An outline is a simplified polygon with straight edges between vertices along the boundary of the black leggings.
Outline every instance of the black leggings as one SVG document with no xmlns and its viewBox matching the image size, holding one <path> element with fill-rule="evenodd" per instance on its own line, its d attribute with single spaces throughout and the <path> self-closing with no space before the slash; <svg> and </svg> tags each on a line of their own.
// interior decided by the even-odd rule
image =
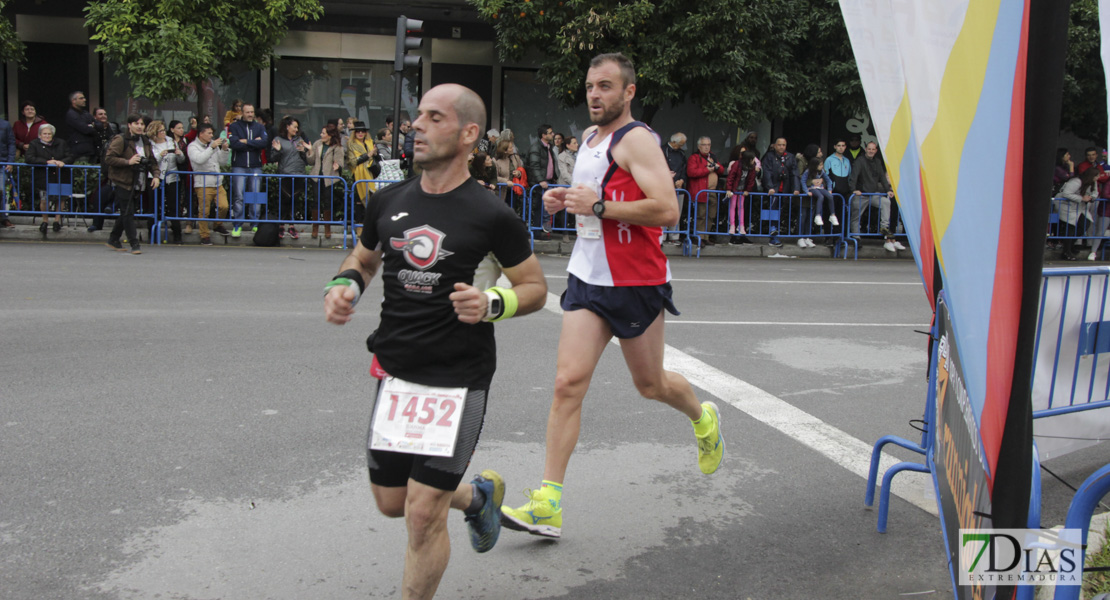
<svg viewBox="0 0 1110 600">
<path fill-rule="evenodd" d="M 1066 225 L 1062 220 L 1060 224 L 1064 225 L 1064 231 L 1074 236 L 1082 236 L 1085 232 L 1089 230 L 1092 223 L 1085 214 L 1080 214 L 1077 219 L 1076 225 Z M 1074 247 L 1077 239 L 1073 237 L 1062 239 L 1063 250 L 1064 256 L 1074 256 Z"/>
</svg>

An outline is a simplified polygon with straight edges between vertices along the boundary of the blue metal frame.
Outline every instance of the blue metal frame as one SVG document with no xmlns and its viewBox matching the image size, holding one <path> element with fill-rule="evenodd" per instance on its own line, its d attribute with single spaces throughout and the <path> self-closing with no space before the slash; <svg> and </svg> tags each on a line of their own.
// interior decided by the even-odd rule
<svg viewBox="0 0 1110 600">
<path fill-rule="evenodd" d="M 354 186 L 348 189 L 344 178 L 337 176 L 324 176 L 281 174 L 239 174 L 238 177 L 258 177 L 263 181 L 258 192 L 243 191 L 244 214 L 248 205 L 268 206 L 270 181 L 278 181 L 279 191 L 279 205 L 277 218 L 270 219 L 264 208 L 259 217 L 251 222 L 291 223 L 297 225 L 333 225 L 349 229 L 353 216 L 353 200 Z M 165 174 L 178 174 L 180 184 L 183 179 L 196 176 L 221 176 L 225 178 L 222 186 L 227 194 L 229 209 L 228 218 L 208 218 L 194 215 L 194 211 L 200 211 L 193 188 L 184 191 L 181 185 L 177 186 L 178 200 L 176 204 L 180 206 L 182 193 L 188 194 L 188 213 L 184 216 L 166 214 L 165 185 L 158 188 L 156 196 L 155 221 L 152 233 L 152 243 L 160 243 L 164 234 L 165 223 L 171 221 L 198 221 L 219 222 L 230 221 L 233 204 L 231 179 L 235 174 L 227 173 L 182 171 L 170 171 Z M 307 211 L 299 220 L 295 218 L 296 199 L 294 198 L 294 214 L 282 215 L 281 185 L 288 180 L 296 195 L 298 187 L 303 189 L 306 194 L 302 201 L 308 210 L 312 202 L 306 195 L 312 185 L 320 190 L 325 189 L 329 192 L 332 216 L 337 215 L 336 205 L 341 206 L 344 214 L 343 220 L 310 219 Z M 327 211 L 323 210 L 324 202 L 322 198 L 315 208 L 320 217 Z M 324 184 L 325 179 L 335 181 L 330 187 Z M 343 235 L 343 247 L 347 248 L 347 236 Z M 304 181 L 303 186 L 298 184 L 300 180 Z M 381 183 L 372 179 L 371 183 Z M 357 183 L 369 181 L 361 180 Z"/>
<path fill-rule="evenodd" d="M 1065 521 L 1065 528 L 1081 529 L 1082 555 L 1081 566 L 1085 563 L 1090 521 L 1095 510 L 1102 498 L 1110 494 L 1110 463 L 1097 471 L 1087 478 L 1079 488 L 1070 504 Z M 1081 586 L 1056 586 L 1054 598 L 1058 600 L 1078 600 L 1080 596 Z"/>
<path fill-rule="evenodd" d="M 934 442 L 932 420 L 935 412 L 937 343 L 936 334 L 937 327 L 935 323 L 929 332 L 932 337 L 930 349 L 929 380 L 923 422 L 923 429 L 920 442 L 916 443 L 898 436 L 890 435 L 880 438 L 874 445 L 871 457 L 867 487 L 865 493 L 865 506 L 873 506 L 875 487 L 883 447 L 890 443 L 926 456 L 931 452 Z M 880 534 L 886 532 L 889 509 L 890 489 L 894 476 L 903 471 L 926 473 L 932 473 L 927 463 L 900 462 L 890 467 L 884 474 L 880 496 L 877 530 Z"/>
</svg>

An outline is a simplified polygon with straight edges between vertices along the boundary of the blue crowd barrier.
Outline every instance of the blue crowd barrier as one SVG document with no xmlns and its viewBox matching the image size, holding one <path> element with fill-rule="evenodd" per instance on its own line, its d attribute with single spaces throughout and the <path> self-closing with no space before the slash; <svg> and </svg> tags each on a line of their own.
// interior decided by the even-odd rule
<svg viewBox="0 0 1110 600">
<path fill-rule="evenodd" d="M 575 216 L 567 211 L 563 210 L 554 215 L 548 215 L 543 206 L 542 196 L 546 190 L 542 185 L 536 184 L 527 189 L 525 204 L 527 209 L 527 222 L 530 233 L 534 240 L 537 233 L 546 232 L 554 232 L 568 234 L 576 231 Z M 549 184 L 547 188 L 566 188 L 571 186 L 556 184 Z M 546 230 L 544 226 L 546 221 L 550 225 Z"/>
<path fill-rule="evenodd" d="M 1110 409 L 1110 309 L 1110 267 L 1047 269 L 1042 273 L 1042 289 L 1033 356 L 1050 358 L 1051 368 L 1042 368 L 1040 360 L 1035 360 L 1030 377 L 1031 395 L 1034 406 L 1032 413 L 1035 420 L 1085 411 Z M 934 325 L 932 358 L 921 441 L 917 442 L 894 436 L 884 436 L 874 444 L 864 503 L 871 507 L 874 499 L 882 448 L 891 443 L 926 456 L 930 454 L 935 443 L 935 431 L 930 420 L 935 415 L 936 329 Z M 889 504 L 889 488 L 893 476 L 902 471 L 930 472 L 924 464 L 905 462 L 892 466 L 884 476 L 880 501 L 878 530 L 885 533 Z M 1028 527 L 1040 527 L 1040 454 L 1034 445 L 1033 473 Z M 1060 298 L 1059 305 L 1046 310 L 1050 289 L 1054 285 L 1063 287 L 1052 291 L 1052 296 Z M 1073 504 L 1087 505 L 1091 501 L 1078 495 Z M 1110 488 L 1100 492 L 1090 491 L 1100 499 Z M 1110 485 L 1100 480 L 1099 485 Z"/>
<path fill-rule="evenodd" d="M 347 248 L 347 239 L 350 235 L 352 247 L 357 241 L 357 229 L 364 226 L 363 217 L 357 208 L 358 202 L 358 189 L 360 185 L 367 185 L 372 192 L 402 181 L 389 179 L 361 179 L 353 182 L 347 191 L 344 227 L 344 242 L 343 249 Z"/>
<path fill-rule="evenodd" d="M 1091 255 L 1098 254 L 1099 260 L 1105 260 L 1108 244 L 1105 242 L 1110 241 L 1110 216 L 1102 216 L 1103 211 L 1110 214 L 1110 199 L 1095 199 L 1087 206 L 1080 206 L 1074 201 L 1060 197 L 1056 197 L 1051 200 L 1047 237 L 1049 241 L 1055 242 L 1067 240 L 1090 240 L 1096 243 L 1092 244 Z M 1080 216 L 1086 216 L 1088 220 L 1082 220 Z M 1070 224 L 1070 220 L 1075 220 L 1076 224 Z"/>
<path fill-rule="evenodd" d="M 523 217 L 529 228 L 530 235 L 534 238 L 537 232 L 544 231 L 544 219 L 549 219 L 550 226 L 549 231 L 554 233 L 571 234 L 576 232 L 576 224 L 575 215 L 563 210 L 554 215 L 548 215 L 542 204 L 543 187 L 539 185 L 533 185 L 528 191 L 522 204 L 526 209 Z M 682 241 L 684 248 L 684 255 L 689 255 L 690 251 L 689 228 L 681 226 L 681 218 L 675 226 L 662 228 L 660 244 L 662 244 L 669 234 L 679 235 L 687 237 Z M 689 192 L 684 189 L 676 189 L 676 202 L 682 202 L 684 197 L 689 200 Z M 564 184 L 549 184 L 548 188 L 563 187 L 571 187 Z"/>
<path fill-rule="evenodd" d="M 853 256 L 857 260 L 860 241 L 867 238 L 878 239 L 884 238 L 881 228 L 883 210 L 887 210 L 888 228 L 895 239 L 906 239 L 905 234 L 897 231 L 898 223 L 893 219 L 897 206 L 897 200 L 884 193 L 865 193 L 852 196 L 846 200 L 841 197 L 844 207 L 842 225 L 846 232 L 840 246 L 844 251 L 844 258 L 847 259 L 849 247 L 853 250 Z"/>
<path fill-rule="evenodd" d="M 76 218 L 114 218 L 119 208 L 115 203 L 111 185 L 100 165 L 66 165 L 59 167 L 22 163 L 0 163 L 3 173 L 2 191 L 3 199 L 0 213 L 7 212 L 11 214 L 44 218 L 55 216 L 72 220 Z M 153 239 L 158 190 L 149 188 L 136 198 L 135 219 L 148 219 L 152 225 L 150 233 Z M 7 167 L 11 167 L 11 172 L 7 172 Z"/>
<path fill-rule="evenodd" d="M 748 237 L 767 238 L 768 243 L 773 237 L 782 240 L 798 240 L 804 238 L 833 238 L 835 247 L 842 239 L 843 221 L 839 229 L 826 221 L 821 227 L 814 222 L 817 206 L 817 198 L 804 194 L 776 194 L 757 192 L 733 195 L 740 198 L 735 204 L 722 190 L 702 190 L 690 204 L 690 234 L 694 241 L 694 246 L 699 248 L 702 236 L 730 236 L 730 212 L 739 235 L 741 225 Z M 709 218 L 713 211 L 707 207 L 701 220 L 696 219 L 696 210 L 700 198 L 705 198 L 705 204 L 716 202 L 718 206 L 715 219 Z M 835 195 L 831 210 L 836 211 Z"/>
<path fill-rule="evenodd" d="M 662 234 L 665 242 L 670 238 L 677 238 L 683 250 L 683 256 L 689 256 L 693 245 L 690 233 L 690 227 L 691 221 L 689 214 L 691 199 L 689 191 L 683 188 L 676 188 L 675 192 L 680 214 L 679 219 L 672 227 L 664 227 Z"/>
<path fill-rule="evenodd" d="M 1044 418 L 1086 410 L 1110 407 L 1110 361 L 1098 359 L 1110 351 L 1110 315 L 1106 309 L 1110 292 L 1110 267 L 1047 269 L 1043 271 L 1041 295 L 1033 357 L 1041 357 L 1043 343 L 1046 351 L 1052 352 L 1052 366 L 1050 370 L 1042 368 L 1040 359 L 1034 361 L 1030 384 L 1036 394 L 1047 394 L 1045 407 L 1034 411 L 1033 419 Z M 1050 293 L 1061 298 L 1058 310 L 1046 315 L 1046 303 Z M 1103 301 L 1093 306 L 1092 298 Z"/>
<path fill-rule="evenodd" d="M 527 204 L 525 196 L 526 191 L 515 191 L 518 190 L 524 190 L 523 186 L 506 183 L 498 183 L 496 192 L 502 199 L 522 220 L 527 226 L 528 218 Z"/>
<path fill-rule="evenodd" d="M 1086 559 L 1086 551 L 1088 542 L 1090 521 L 1100 501 L 1110 493 L 1110 463 L 1089 476 L 1079 487 L 1070 504 L 1065 521 L 1065 528 L 1081 530 L 1081 556 L 1078 562 L 1080 566 L 1079 576 L 1081 581 Z M 1055 600 L 1079 600 L 1082 587 L 1078 585 L 1068 586 L 1057 585 L 1054 596 Z"/>
<path fill-rule="evenodd" d="M 108 178 L 99 165 L 69 164 L 62 166 L 52 166 L 22 163 L 0 163 L 2 184 L 0 188 L 3 198 L 0 212 L 37 217 L 55 215 L 68 217 L 112 216 L 108 208 L 114 205 L 108 192 L 111 188 Z M 154 218 L 155 191 L 141 197 L 135 217 Z M 47 201 L 47 209 L 43 209 L 42 202 Z M 10 165 L 11 173 L 6 170 Z"/>
<path fill-rule="evenodd" d="M 299 226 L 322 225 L 344 227 L 351 217 L 346 181 L 342 177 L 274 174 L 244 174 L 182 171 L 169 171 L 179 177 L 177 184 L 162 185 L 158 198 L 154 243 L 161 241 L 165 234 L 165 225 L 174 222 L 232 223 L 234 215 L 233 178 L 249 179 L 243 190 L 243 214 L 240 221 L 252 223 L 269 222 Z M 221 186 L 228 205 L 227 211 L 222 217 L 218 195 L 207 213 L 201 214 L 201 198 L 194 186 L 200 178 L 223 177 Z M 257 217 L 251 218 L 251 206 L 257 207 Z"/>
</svg>

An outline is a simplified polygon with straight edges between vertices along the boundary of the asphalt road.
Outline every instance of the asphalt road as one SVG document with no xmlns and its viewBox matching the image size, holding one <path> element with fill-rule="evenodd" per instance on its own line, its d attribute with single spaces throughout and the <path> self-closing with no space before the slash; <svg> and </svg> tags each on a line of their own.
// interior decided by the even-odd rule
<svg viewBox="0 0 1110 600">
<path fill-rule="evenodd" d="M 340 329 L 323 323 L 321 290 L 344 256 L 337 250 L 159 247 L 132 257 L 87 244 L 1 243 L 0 259 L 0 598 L 13 599 L 399 598 L 405 524 L 376 514 L 366 478 L 364 444 L 370 406 L 365 338 L 375 324 L 376 280 L 353 323 Z M 606 350 L 587 398 L 583 434 L 566 482 L 563 538 L 557 543 L 506 530 L 495 550 L 481 556 L 470 551 L 461 515 L 452 515 L 453 556 L 438 597 L 499 599 L 844 598 L 951 597 L 942 539 L 924 474 L 899 476 L 888 534 L 875 533 L 876 512 L 863 506 L 864 481 L 853 468 L 876 437 L 890 433 L 914 437 L 909 421 L 921 417 L 925 394 L 925 336 L 929 308 L 912 261 L 680 258 L 671 260 L 680 315 L 667 322 L 668 363 L 686 371 L 704 400 L 717 396 L 729 449 L 723 467 L 710 478 L 698 472 L 691 427 L 673 410 L 637 397 L 617 347 Z M 547 310 L 497 325 L 500 361 L 483 436 L 471 469 L 496 468 L 506 477 L 509 504 L 524 503 L 523 489 L 539 486 L 560 316 Z M 1074 485 L 1107 460 L 1098 446 L 1051 462 L 1048 467 Z M 1045 475 L 1045 524 L 1061 523 L 1071 491 Z M 540 257 L 553 295 L 563 290 L 564 257 Z"/>
</svg>

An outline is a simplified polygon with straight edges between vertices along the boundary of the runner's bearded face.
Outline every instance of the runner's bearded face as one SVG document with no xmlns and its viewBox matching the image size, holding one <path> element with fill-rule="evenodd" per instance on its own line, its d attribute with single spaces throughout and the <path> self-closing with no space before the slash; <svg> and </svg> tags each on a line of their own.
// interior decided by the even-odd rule
<svg viewBox="0 0 1110 600">
<path fill-rule="evenodd" d="M 623 115 L 627 107 L 629 87 L 635 86 L 625 86 L 623 80 L 619 66 L 614 62 L 606 62 L 596 67 L 590 68 L 587 73 L 586 92 L 591 122 L 601 127 L 608 125 Z"/>
<path fill-rule="evenodd" d="M 451 102 L 447 101 L 446 95 L 434 91 L 425 95 L 419 106 L 419 115 L 413 124 L 414 131 L 413 158 L 415 163 L 425 169 L 451 162 L 459 153 L 459 143 L 462 132 L 457 115 Z"/>
</svg>

